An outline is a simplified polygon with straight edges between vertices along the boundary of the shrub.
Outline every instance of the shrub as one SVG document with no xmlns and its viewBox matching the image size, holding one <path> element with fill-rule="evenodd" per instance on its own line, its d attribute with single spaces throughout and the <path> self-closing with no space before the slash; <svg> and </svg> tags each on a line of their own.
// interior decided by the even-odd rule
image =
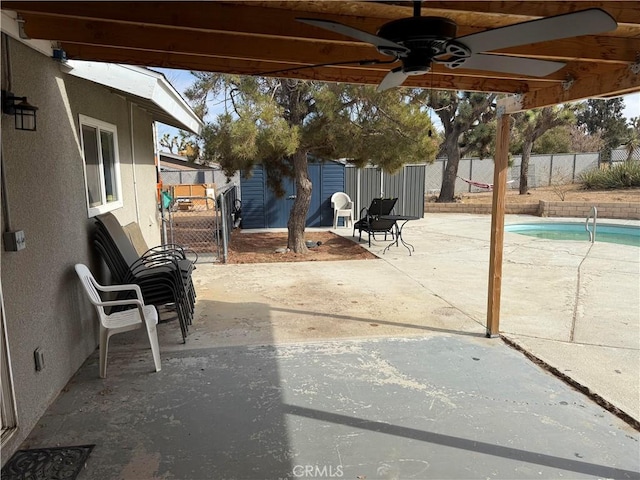
<svg viewBox="0 0 640 480">
<path fill-rule="evenodd" d="M 634 187 L 640 187 L 640 161 L 634 160 L 629 160 L 614 165 L 607 169 L 601 169 L 597 168 L 583 172 L 579 175 L 579 179 L 585 189 L 601 190 L 606 189 L 614 189 Z"/>
</svg>

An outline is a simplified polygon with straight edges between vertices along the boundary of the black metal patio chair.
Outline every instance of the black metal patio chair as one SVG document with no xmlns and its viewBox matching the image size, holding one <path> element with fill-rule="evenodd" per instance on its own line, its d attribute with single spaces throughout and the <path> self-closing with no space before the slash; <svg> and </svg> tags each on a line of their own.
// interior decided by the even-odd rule
<svg viewBox="0 0 640 480">
<path fill-rule="evenodd" d="M 355 236 L 355 231 L 358 230 L 359 234 L 358 240 L 361 241 L 363 231 L 368 234 L 368 243 L 371 247 L 371 237 L 375 237 L 376 233 L 380 234 L 384 233 L 386 241 L 388 234 L 394 235 L 395 220 L 382 218 L 381 217 L 391 214 L 398 199 L 396 198 L 374 198 L 368 208 L 363 208 L 360 213 L 360 219 L 354 225 L 353 236 Z"/>
</svg>

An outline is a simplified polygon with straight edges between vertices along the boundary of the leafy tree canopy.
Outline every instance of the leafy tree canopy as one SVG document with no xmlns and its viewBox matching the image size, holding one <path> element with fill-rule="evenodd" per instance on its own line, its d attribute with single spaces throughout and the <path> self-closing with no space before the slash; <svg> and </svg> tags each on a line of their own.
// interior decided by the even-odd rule
<svg viewBox="0 0 640 480">
<path fill-rule="evenodd" d="M 578 107 L 573 104 L 562 105 L 524 111 L 513 114 L 514 126 L 511 137 L 510 150 L 512 154 L 522 154 L 525 146 L 532 143 L 532 153 L 565 153 L 570 151 L 571 141 L 567 127 L 576 123 L 576 111 Z"/>
<path fill-rule="evenodd" d="M 514 121 L 515 144 L 517 149 L 516 152 L 522 154 L 521 161 L 519 190 L 520 194 L 526 194 L 528 191 L 528 175 L 530 155 L 532 154 L 534 144 L 546 133 L 560 126 L 567 125 L 575 121 L 575 115 L 576 105 L 566 104 L 561 106 L 550 106 L 539 109 L 535 109 L 516 113 L 513 117 Z"/>
<path fill-rule="evenodd" d="M 498 95 L 474 92 L 438 91 L 423 91 L 413 91 L 414 99 L 430 107 L 438 116 L 443 126 L 443 141 L 440 147 L 440 153 L 446 156 L 447 160 L 438 202 L 454 202 L 455 185 L 459 162 L 464 155 L 474 154 L 483 158 L 489 156 L 493 150 L 495 135 L 495 114 L 494 101 Z"/>
<path fill-rule="evenodd" d="M 625 105 L 622 97 L 607 99 L 589 99 L 582 105 L 582 109 L 577 115 L 577 121 L 579 126 L 583 126 L 589 134 L 600 134 L 604 142 L 605 157 L 605 161 L 609 160 L 611 150 L 616 148 L 628 141 L 629 131 L 623 113 Z"/>
<path fill-rule="evenodd" d="M 293 165 L 288 158 L 300 150 L 322 159 L 346 158 L 360 167 L 369 163 L 393 173 L 407 163 L 434 161 L 437 148 L 436 138 L 427 136 L 433 125 L 422 107 L 414 102 L 399 88 L 380 93 L 371 87 L 255 77 L 241 77 L 194 71 L 197 80 L 185 95 L 194 103 L 196 111 L 203 115 L 208 114 L 207 101 L 223 95 L 226 99 L 225 112 L 206 124 L 201 137 L 203 160 L 220 163 L 228 176 L 239 170 L 248 171 L 255 163 L 264 163 L 275 184 L 284 176 L 293 177 Z"/>
<path fill-rule="evenodd" d="M 566 126 L 560 126 L 551 129 L 541 135 L 533 146 L 532 153 L 535 154 L 544 154 L 567 153 L 572 152 L 571 147 L 571 138 L 569 130 Z"/>
<path fill-rule="evenodd" d="M 312 186 L 307 171 L 307 155 L 311 154 L 320 159 L 345 158 L 359 166 L 370 163 L 390 172 L 397 171 L 403 164 L 433 161 L 437 150 L 436 139 L 427 135 L 432 129 L 430 120 L 421 105 L 415 102 L 401 89 L 394 89 L 379 93 L 372 87 L 312 82 L 287 79 L 235 76 L 201 72 L 194 72 L 197 81 L 185 93 L 199 114 L 206 116 L 210 99 L 224 96 L 226 110 L 205 126 L 201 139 L 203 160 L 218 162 L 229 177 L 238 170 L 248 173 L 253 165 L 261 162 L 265 168 L 269 185 L 277 195 L 283 196 L 282 177 L 294 178 L 296 193 L 288 223 L 288 247 L 296 253 L 305 253 L 307 248 L 304 242 L 305 221 L 310 203 Z"/>
</svg>

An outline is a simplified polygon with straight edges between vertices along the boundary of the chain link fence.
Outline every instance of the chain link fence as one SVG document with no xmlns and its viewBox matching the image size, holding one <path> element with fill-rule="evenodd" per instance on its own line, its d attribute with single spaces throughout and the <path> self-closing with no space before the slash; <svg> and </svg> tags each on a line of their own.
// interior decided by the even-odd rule
<svg viewBox="0 0 640 480">
<path fill-rule="evenodd" d="M 630 145 L 625 148 L 613 150 L 611 153 L 611 159 L 612 163 L 628 161 L 633 160 L 640 161 L 640 146 Z"/>
<path fill-rule="evenodd" d="M 221 256 L 221 217 L 214 196 L 173 196 L 173 187 L 163 191 L 162 214 L 163 232 L 163 242 L 168 243 L 178 244 L 197 254 L 198 263 L 216 262 Z"/>
<path fill-rule="evenodd" d="M 197 185 L 208 184 L 225 185 L 227 182 L 226 176 L 221 169 L 201 169 L 197 170 L 178 170 L 174 171 L 170 170 L 161 170 L 160 177 L 164 185 Z"/>
<path fill-rule="evenodd" d="M 241 226 L 241 203 L 236 185 L 228 185 L 214 198 L 213 189 L 208 190 L 209 196 L 174 196 L 175 188 L 169 187 L 162 192 L 163 201 L 161 206 L 163 243 L 171 243 L 180 245 L 193 252 L 192 259 L 197 255 L 197 263 L 226 262 L 232 229 Z"/>
</svg>

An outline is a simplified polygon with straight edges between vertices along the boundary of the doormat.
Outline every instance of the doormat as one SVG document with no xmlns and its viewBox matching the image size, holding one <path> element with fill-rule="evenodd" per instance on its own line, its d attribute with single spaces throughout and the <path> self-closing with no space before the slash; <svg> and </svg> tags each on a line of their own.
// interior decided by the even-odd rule
<svg viewBox="0 0 640 480">
<path fill-rule="evenodd" d="M 21 450 L 16 452 L 1 470 L 0 475 L 3 480 L 75 480 L 82 469 L 92 450 L 95 445 L 85 445 L 81 446 L 48 448 Z"/>
</svg>

